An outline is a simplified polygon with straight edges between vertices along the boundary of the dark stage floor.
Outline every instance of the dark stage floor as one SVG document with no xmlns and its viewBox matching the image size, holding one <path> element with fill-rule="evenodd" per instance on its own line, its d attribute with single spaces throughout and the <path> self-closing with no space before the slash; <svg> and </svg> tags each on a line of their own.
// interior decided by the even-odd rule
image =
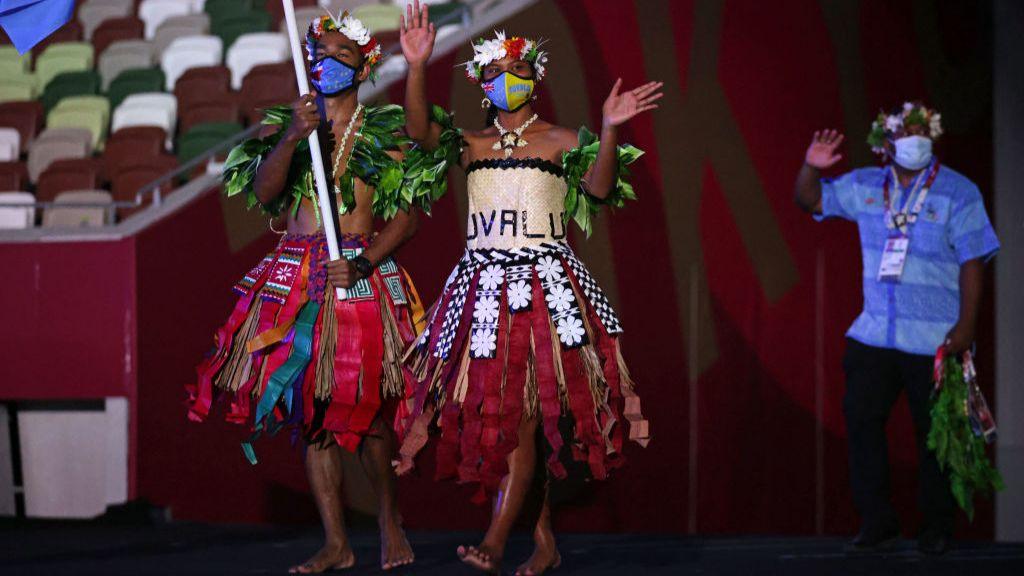
<svg viewBox="0 0 1024 576">
<path fill-rule="evenodd" d="M 178 576 L 196 574 L 284 574 L 290 563 L 300 561 L 318 548 L 318 531 L 306 528 L 220 527 L 177 523 L 159 526 L 118 526 L 81 523 L 5 523 L 0 524 L 0 574 L 7 576 L 26 574 L 126 575 L 165 574 Z M 559 541 L 565 564 L 555 574 L 613 575 L 617 576 L 679 574 L 784 574 L 788 576 L 838 574 L 897 575 L 1024 574 L 1024 544 L 961 543 L 955 551 L 939 559 L 920 557 L 908 541 L 889 555 L 849 557 L 842 553 L 843 539 L 817 538 L 681 538 L 676 536 L 567 534 Z M 476 534 L 414 532 L 410 535 L 418 557 L 416 566 L 395 573 L 417 575 L 474 575 L 457 561 L 453 550 L 460 543 L 475 541 Z M 377 566 L 376 533 L 360 529 L 353 536 L 358 562 L 351 574 L 382 573 Z M 511 562 L 524 558 L 530 550 L 527 534 L 520 534 L 511 542 L 508 554 Z"/>
</svg>

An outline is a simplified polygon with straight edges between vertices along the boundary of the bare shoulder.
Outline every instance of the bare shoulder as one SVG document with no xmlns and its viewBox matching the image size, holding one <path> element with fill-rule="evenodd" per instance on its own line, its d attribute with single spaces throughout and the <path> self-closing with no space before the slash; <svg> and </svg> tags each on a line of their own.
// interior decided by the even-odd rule
<svg viewBox="0 0 1024 576">
<path fill-rule="evenodd" d="M 548 133 L 548 137 L 566 150 L 576 147 L 578 140 L 577 131 L 565 127 L 554 125 L 549 125 Z"/>
<path fill-rule="evenodd" d="M 463 137 L 468 142 L 472 142 L 487 139 L 495 139 L 498 135 L 497 131 L 494 127 L 490 126 L 485 128 L 476 130 L 463 130 Z"/>
</svg>

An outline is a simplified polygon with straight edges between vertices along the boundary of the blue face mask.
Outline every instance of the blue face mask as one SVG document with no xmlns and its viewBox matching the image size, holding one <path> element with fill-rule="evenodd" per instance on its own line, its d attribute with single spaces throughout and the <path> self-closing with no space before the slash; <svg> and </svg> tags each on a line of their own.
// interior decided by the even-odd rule
<svg viewBox="0 0 1024 576">
<path fill-rule="evenodd" d="M 313 62 L 310 69 L 310 76 L 312 84 L 319 93 L 324 96 L 333 96 L 351 87 L 355 84 L 356 69 L 332 56 L 325 56 Z"/>
<path fill-rule="evenodd" d="M 508 112 L 514 112 L 529 102 L 534 91 L 535 83 L 533 79 L 520 77 L 506 71 L 493 78 L 484 82 L 480 85 L 490 102 L 501 110 Z"/>
</svg>

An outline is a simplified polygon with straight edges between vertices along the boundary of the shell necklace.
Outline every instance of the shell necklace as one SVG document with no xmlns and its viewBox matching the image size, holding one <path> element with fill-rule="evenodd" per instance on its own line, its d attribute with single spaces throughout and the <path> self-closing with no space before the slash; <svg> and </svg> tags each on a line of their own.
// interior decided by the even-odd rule
<svg viewBox="0 0 1024 576">
<path fill-rule="evenodd" d="M 505 158 L 509 158 L 513 153 L 516 148 L 525 147 L 528 143 L 522 136 L 523 132 L 535 121 L 539 118 L 536 113 L 520 126 L 510 131 L 502 126 L 497 117 L 495 117 L 493 123 L 499 133 L 499 139 L 492 147 L 493 150 L 503 150 Z"/>
<path fill-rule="evenodd" d="M 332 173 L 334 178 L 334 192 L 340 195 L 340 190 L 338 183 L 343 174 L 338 172 L 339 166 L 353 128 L 364 106 L 360 102 L 352 115 L 341 140 L 336 150 L 332 169 Z M 345 167 L 347 172 L 347 167 L 348 161 L 346 159 Z"/>
</svg>

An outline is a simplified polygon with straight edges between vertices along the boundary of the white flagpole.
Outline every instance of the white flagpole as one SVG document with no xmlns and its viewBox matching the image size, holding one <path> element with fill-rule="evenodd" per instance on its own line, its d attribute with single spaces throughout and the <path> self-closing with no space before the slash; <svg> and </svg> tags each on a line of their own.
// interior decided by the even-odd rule
<svg viewBox="0 0 1024 576">
<path fill-rule="evenodd" d="M 330 192 L 326 179 L 319 140 L 317 131 L 313 131 L 308 137 L 308 141 L 311 157 L 313 174 L 317 190 L 318 202 L 331 260 L 337 260 L 341 258 L 336 227 L 336 215 L 331 207 Z M 293 63 L 300 97 L 308 94 L 308 82 L 302 48 L 300 42 L 293 4 L 293 0 L 282 0 L 291 49 Z M 343 300 L 347 299 L 347 291 L 343 288 L 337 288 L 337 300 Z"/>
</svg>

